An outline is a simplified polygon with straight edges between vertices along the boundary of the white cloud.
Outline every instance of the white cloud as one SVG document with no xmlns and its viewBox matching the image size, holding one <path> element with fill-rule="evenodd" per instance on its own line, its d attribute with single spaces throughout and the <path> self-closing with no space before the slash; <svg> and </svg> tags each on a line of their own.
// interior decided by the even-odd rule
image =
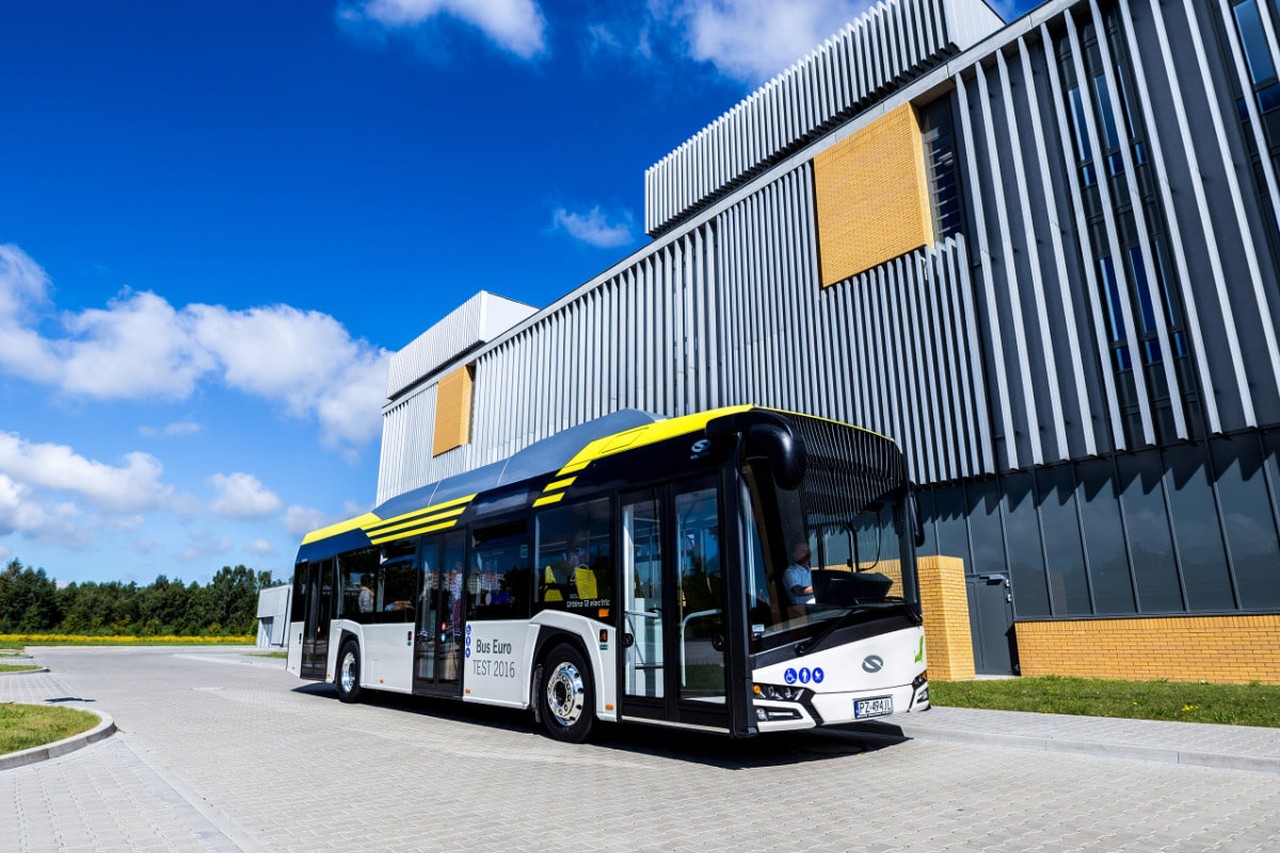
<svg viewBox="0 0 1280 853">
<path fill-rule="evenodd" d="M 48 293 L 50 282 L 44 270 L 16 246 L 11 244 L 0 244 L 0 367 L 20 377 L 41 382 L 53 381 L 57 375 L 57 360 L 48 343 L 31 326 L 49 301 Z"/>
<path fill-rule="evenodd" d="M 447 16 L 460 20 L 477 28 L 500 48 L 527 60 L 541 54 L 546 48 L 545 36 L 546 22 L 538 3 L 533 0 L 365 0 L 355 6 L 343 9 L 339 14 L 373 21 L 390 29 L 418 27 L 439 16 Z"/>
<path fill-rule="evenodd" d="M 14 552 L 4 544 L 0 543 L 0 562 L 6 562 L 12 558 Z"/>
<path fill-rule="evenodd" d="M 232 550 L 233 542 L 225 537 L 211 537 L 207 532 L 191 536 L 192 545 L 176 554 L 177 559 L 188 562 L 203 558 L 223 555 Z"/>
<path fill-rule="evenodd" d="M 874 5 L 866 0 L 675 0 L 671 2 L 650 2 L 650 9 L 655 19 L 675 27 L 685 43 L 690 58 L 711 63 L 723 74 L 750 84 L 760 83 L 774 76 Z"/>
<path fill-rule="evenodd" d="M 81 510 L 73 503 L 50 501 L 25 484 L 0 472 L 0 535 L 20 534 L 39 541 L 74 549 L 86 547 L 93 539 L 93 525 L 84 523 Z"/>
<path fill-rule="evenodd" d="M 272 514 L 278 511 L 282 505 L 281 499 L 252 475 L 240 471 L 229 475 L 217 474 L 210 477 L 208 481 L 218 493 L 210 504 L 210 508 L 218 514 L 233 518 L 258 518 Z"/>
<path fill-rule="evenodd" d="M 583 213 L 571 212 L 564 208 L 559 208 L 552 213 L 554 226 L 565 231 L 575 239 L 596 247 L 617 247 L 630 243 L 633 238 L 629 214 L 624 214 L 622 222 L 611 222 L 598 205 Z"/>
<path fill-rule="evenodd" d="M 284 405 L 289 414 L 299 418 L 315 417 L 321 425 L 323 439 L 328 445 L 363 444 L 376 436 L 380 429 L 380 406 L 385 397 L 386 370 L 390 354 L 350 335 L 338 321 L 326 314 L 283 306 L 232 311 L 220 306 L 196 305 L 188 309 L 195 318 L 196 339 L 222 366 L 224 382 L 231 387 Z"/>
<path fill-rule="evenodd" d="M 258 539 L 249 545 L 247 549 L 252 554 L 263 557 L 275 556 L 278 552 L 274 545 L 263 539 Z"/>
<path fill-rule="evenodd" d="M 61 388 L 69 394 L 100 399 L 188 399 L 194 391 L 197 380 L 213 367 L 210 354 L 198 346 L 192 335 L 192 318 L 185 312 L 179 313 L 164 299 L 150 292 L 136 293 L 127 292 L 103 309 L 89 309 L 66 318 L 65 325 L 72 338 L 61 341 L 62 359 Z"/>
<path fill-rule="evenodd" d="M 295 505 L 290 507 L 285 511 L 284 522 L 287 533 L 296 538 L 300 538 L 312 531 L 337 522 L 342 519 L 314 508 Z"/>
<path fill-rule="evenodd" d="M 216 381 L 282 407 L 292 417 L 317 420 L 326 446 L 349 448 L 365 444 L 379 434 L 389 352 L 352 337 L 342 324 L 327 314 L 280 305 L 236 311 L 223 306 L 196 304 L 177 310 L 158 294 L 125 292 L 104 309 L 90 309 L 62 316 L 63 336 L 43 337 L 35 322 L 47 302 L 48 276 L 16 246 L 0 246 L 0 370 L 25 379 L 51 385 L 69 396 L 105 400 L 128 399 L 190 399 L 201 382 Z M 189 435 L 199 430 L 199 424 L 180 421 L 164 428 L 165 435 Z M 143 429 L 143 435 L 155 435 L 154 429 Z"/>
<path fill-rule="evenodd" d="M 172 495 L 172 488 L 162 483 L 163 466 L 154 456 L 140 452 L 125 454 L 122 466 L 114 466 L 78 455 L 68 446 L 50 443 L 30 443 L 15 433 L 0 432 L 0 474 L 8 475 L 20 484 L 67 493 L 88 499 L 101 509 L 115 513 L 137 512 L 164 504 Z"/>
<path fill-rule="evenodd" d="M 158 436 L 175 437 L 183 437 L 197 434 L 203 429 L 200 423 L 192 421 L 181 421 L 168 424 L 161 428 L 146 426 L 139 427 L 138 433 L 144 437 L 154 437 Z"/>
</svg>

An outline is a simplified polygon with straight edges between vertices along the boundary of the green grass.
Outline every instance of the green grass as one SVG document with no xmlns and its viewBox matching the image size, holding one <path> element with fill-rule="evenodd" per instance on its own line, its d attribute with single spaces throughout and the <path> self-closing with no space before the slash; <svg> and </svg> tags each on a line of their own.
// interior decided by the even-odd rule
<svg viewBox="0 0 1280 853">
<path fill-rule="evenodd" d="M 37 665 L 27 664 L 0 664 L 0 673 L 32 671 L 42 668 Z"/>
<path fill-rule="evenodd" d="M 1255 726 L 1280 727 L 1280 686 L 1253 684 L 1245 685 L 1149 681 L 1145 682 L 1047 676 L 1043 677 L 957 682 L 929 681 L 930 699 L 934 705 L 1136 719 L 1167 720 Z"/>
<path fill-rule="evenodd" d="M 0 705 L 0 754 L 7 753 L 43 745 L 89 730 L 99 723 L 99 717 L 81 710 L 57 706 Z"/>
<path fill-rule="evenodd" d="M 287 659 L 288 653 L 284 651 L 275 651 L 271 652 L 246 653 L 246 656 L 262 657 L 280 659 Z"/>
</svg>

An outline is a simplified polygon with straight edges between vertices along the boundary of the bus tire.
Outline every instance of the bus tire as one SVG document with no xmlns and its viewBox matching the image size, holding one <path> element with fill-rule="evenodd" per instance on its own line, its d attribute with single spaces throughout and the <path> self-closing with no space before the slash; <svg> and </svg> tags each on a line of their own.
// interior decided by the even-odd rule
<svg viewBox="0 0 1280 853">
<path fill-rule="evenodd" d="M 539 704 L 539 714 L 548 734 L 554 739 L 579 744 L 588 738 L 594 723 L 594 692 L 589 669 L 579 652 L 572 645 L 562 644 L 551 650 L 541 669 L 542 675 L 537 686 L 536 700 Z"/>
<path fill-rule="evenodd" d="M 342 646 L 338 657 L 337 670 L 335 677 L 335 683 L 340 701 L 347 703 L 353 703 L 360 700 L 362 689 L 360 685 L 360 659 L 358 642 L 349 639 Z"/>
</svg>

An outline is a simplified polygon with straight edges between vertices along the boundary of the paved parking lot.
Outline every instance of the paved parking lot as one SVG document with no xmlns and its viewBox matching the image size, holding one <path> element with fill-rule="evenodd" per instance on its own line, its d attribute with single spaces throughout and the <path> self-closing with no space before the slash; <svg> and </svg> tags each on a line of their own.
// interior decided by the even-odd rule
<svg viewBox="0 0 1280 853">
<path fill-rule="evenodd" d="M 330 689 L 288 677 L 279 661 L 254 660 L 221 650 L 67 648 L 37 653 L 54 672 L 0 681 L 0 699 L 83 699 L 112 715 L 121 731 L 107 740 L 54 761 L 0 772 L 0 846 L 7 850 L 579 850 L 1127 850 L 1132 851 L 1275 850 L 1280 833 L 1280 775 L 922 740 L 891 744 L 845 732 L 827 732 L 735 743 L 639 727 L 616 727 L 591 746 L 560 745 L 535 733 L 524 714 L 396 697 L 356 706 L 341 706 Z"/>
</svg>

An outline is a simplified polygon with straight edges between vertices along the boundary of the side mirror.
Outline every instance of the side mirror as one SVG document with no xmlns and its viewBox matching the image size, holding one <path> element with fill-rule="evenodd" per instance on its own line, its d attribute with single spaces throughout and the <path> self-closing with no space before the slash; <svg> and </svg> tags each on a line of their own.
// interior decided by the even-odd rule
<svg viewBox="0 0 1280 853">
<path fill-rule="evenodd" d="M 922 548 L 925 544 L 926 539 L 923 521 L 918 502 L 918 490 L 913 483 L 908 489 L 907 504 L 908 521 L 916 548 Z"/>
</svg>

